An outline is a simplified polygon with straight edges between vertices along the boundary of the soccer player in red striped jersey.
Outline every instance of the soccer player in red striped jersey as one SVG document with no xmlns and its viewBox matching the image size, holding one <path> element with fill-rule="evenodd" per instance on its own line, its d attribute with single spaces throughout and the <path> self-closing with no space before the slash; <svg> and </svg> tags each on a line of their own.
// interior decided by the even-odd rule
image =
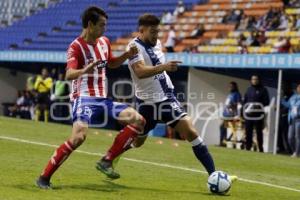
<svg viewBox="0 0 300 200">
<path fill-rule="evenodd" d="M 103 119 L 114 119 L 125 126 L 120 132 L 115 139 L 113 147 L 108 151 L 112 161 L 118 155 L 126 150 L 136 136 L 143 133 L 145 122 L 144 118 L 132 108 L 125 104 L 118 103 L 106 98 L 105 81 L 106 77 L 105 72 L 106 67 L 111 68 L 117 68 L 127 59 L 131 58 L 138 53 L 137 47 L 133 46 L 128 51 L 117 57 L 113 56 L 108 38 L 102 36 L 105 30 L 107 19 L 107 14 L 99 7 L 92 6 L 86 9 L 82 16 L 82 22 L 83 30 L 80 36 L 73 41 L 70 46 L 67 53 L 67 60 L 66 79 L 72 80 L 72 91 L 70 97 L 73 107 L 72 113 L 73 121 L 73 127 L 71 136 L 59 147 L 55 151 L 42 173 L 37 180 L 37 184 L 40 188 L 47 189 L 51 188 L 50 179 L 54 173 L 76 148 L 77 148 L 85 141 L 87 134 L 88 126 L 103 124 Z M 111 161 L 102 161 L 97 161 L 96 168 L 111 178 L 119 178 L 119 174 L 113 170 Z"/>
</svg>

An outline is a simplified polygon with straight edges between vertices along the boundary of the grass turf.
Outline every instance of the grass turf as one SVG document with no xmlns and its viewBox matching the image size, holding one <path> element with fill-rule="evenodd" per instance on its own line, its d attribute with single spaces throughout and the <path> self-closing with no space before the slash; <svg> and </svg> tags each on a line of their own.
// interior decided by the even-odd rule
<svg viewBox="0 0 300 200">
<path fill-rule="evenodd" d="M 52 182 L 55 190 L 44 191 L 35 186 L 35 181 L 50 157 L 54 151 L 53 147 L 43 146 L 12 141 L 0 138 L 0 200 L 35 199 L 51 200 L 60 199 L 82 199 L 86 200 L 99 199 L 128 199 L 132 200 L 139 199 L 174 199 L 205 200 L 209 199 L 250 200 L 275 200 L 279 199 L 300 200 L 300 192 L 291 191 L 268 186 L 240 181 L 234 183 L 230 193 L 225 196 L 211 195 L 206 188 L 207 175 L 200 173 L 179 169 L 175 169 L 127 160 L 121 158 L 117 169 L 121 174 L 121 179 L 113 181 L 107 179 L 95 169 L 95 163 L 100 157 L 95 155 L 89 155 L 78 152 L 73 153 L 53 177 Z M 215 161 L 217 169 L 225 171 L 231 174 L 235 174 L 242 178 L 280 185 L 300 190 L 300 159 L 295 159 L 285 156 L 276 156 L 215 147 L 209 147 Z M 149 138 L 142 148 L 129 151 L 123 157 L 169 165 L 204 170 L 192 153 L 190 144 L 177 140 L 178 146 L 173 145 L 175 141 L 158 138 Z M 71 130 L 70 126 L 55 124 L 48 124 L 0 117 L 0 136 L 4 136 L 45 143 L 59 145 L 69 136 Z M 111 144 L 115 133 L 111 131 L 90 129 L 88 139 L 78 150 L 94 153 L 104 153 Z M 164 144 L 159 144 L 157 140 L 161 140 Z"/>
</svg>

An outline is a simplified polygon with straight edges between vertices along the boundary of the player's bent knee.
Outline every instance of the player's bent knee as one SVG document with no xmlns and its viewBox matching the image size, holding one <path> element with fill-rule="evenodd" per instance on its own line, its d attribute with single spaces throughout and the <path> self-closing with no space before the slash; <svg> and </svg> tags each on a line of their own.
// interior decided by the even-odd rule
<svg viewBox="0 0 300 200">
<path fill-rule="evenodd" d="M 132 124 L 138 127 L 139 129 L 143 130 L 146 124 L 146 120 L 145 119 L 142 115 L 138 114 L 138 116 L 136 118 L 135 122 Z"/>
<path fill-rule="evenodd" d="M 138 119 L 138 123 L 140 127 L 144 128 L 146 124 L 146 122 L 145 118 L 141 115 L 139 115 Z"/>
<path fill-rule="evenodd" d="M 72 141 L 71 141 L 74 147 L 76 148 L 80 146 L 85 140 L 86 138 L 86 134 L 79 133 L 72 137 Z"/>
<path fill-rule="evenodd" d="M 85 140 L 87 135 L 87 131 L 88 129 L 86 125 L 77 123 L 74 127 L 73 133 L 71 139 L 70 139 L 72 143 L 75 148 L 79 147 Z"/>
</svg>

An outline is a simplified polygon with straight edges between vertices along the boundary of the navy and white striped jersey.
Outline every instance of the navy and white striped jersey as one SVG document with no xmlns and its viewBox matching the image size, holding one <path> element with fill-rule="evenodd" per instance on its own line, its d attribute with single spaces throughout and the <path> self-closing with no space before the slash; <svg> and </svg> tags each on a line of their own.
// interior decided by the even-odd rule
<svg viewBox="0 0 300 200">
<path fill-rule="evenodd" d="M 128 44 L 127 48 L 128 50 L 132 44 L 136 45 L 139 51 L 139 52 L 136 56 L 129 60 L 128 64 L 132 79 L 134 84 L 136 97 L 146 102 L 160 102 L 165 100 L 169 97 L 173 95 L 174 87 L 168 75 L 165 71 L 161 73 L 151 77 L 141 79 L 136 76 L 132 68 L 133 64 L 139 61 L 144 61 L 145 65 L 154 67 L 158 65 L 166 62 L 165 56 L 162 50 L 162 46 L 160 41 L 158 39 L 156 46 L 152 46 L 143 42 L 139 38 L 135 38 Z"/>
</svg>

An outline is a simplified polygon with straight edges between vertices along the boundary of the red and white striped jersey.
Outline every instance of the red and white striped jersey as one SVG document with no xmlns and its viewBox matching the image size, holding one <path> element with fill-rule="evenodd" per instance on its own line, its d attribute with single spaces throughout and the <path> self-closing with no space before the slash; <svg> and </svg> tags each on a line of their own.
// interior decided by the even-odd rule
<svg viewBox="0 0 300 200">
<path fill-rule="evenodd" d="M 96 60 L 100 60 L 102 61 L 99 66 L 94 68 L 94 71 L 88 74 L 85 74 L 72 81 L 72 87 L 70 97 L 71 101 L 75 100 L 78 96 L 99 97 L 106 97 L 106 68 L 108 64 L 113 60 L 113 57 L 109 40 L 105 37 L 101 37 L 97 40 L 95 44 L 90 44 L 85 41 L 82 37 L 77 37 L 71 44 L 68 49 L 67 54 L 67 69 L 82 69 L 90 63 Z"/>
</svg>

